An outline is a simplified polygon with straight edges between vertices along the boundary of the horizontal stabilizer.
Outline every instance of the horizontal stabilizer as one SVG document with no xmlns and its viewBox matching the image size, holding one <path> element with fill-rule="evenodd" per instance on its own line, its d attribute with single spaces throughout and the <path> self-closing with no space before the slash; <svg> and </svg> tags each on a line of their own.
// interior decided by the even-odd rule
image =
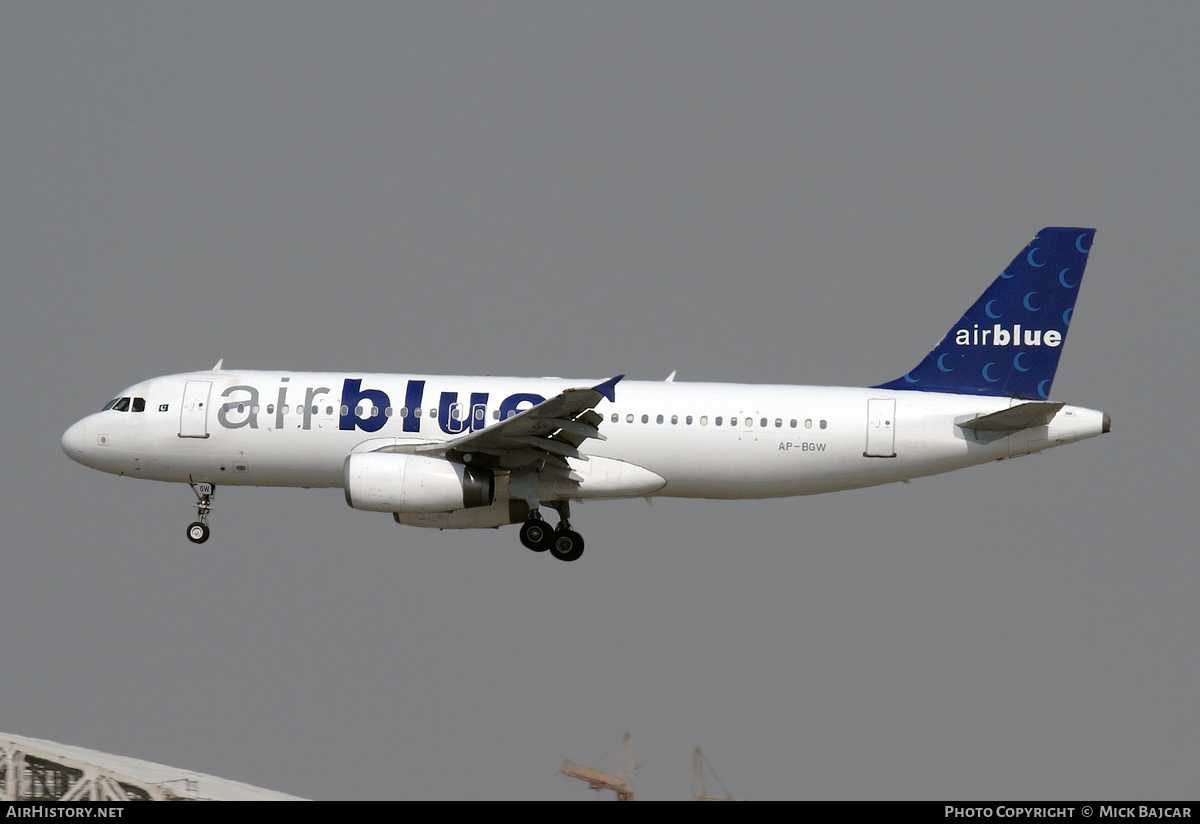
<svg viewBox="0 0 1200 824">
<path fill-rule="evenodd" d="M 958 424 L 960 428 L 981 432 L 1014 432 L 1041 426 L 1048 425 L 1065 403 L 1049 403 L 1029 402 Z"/>
</svg>

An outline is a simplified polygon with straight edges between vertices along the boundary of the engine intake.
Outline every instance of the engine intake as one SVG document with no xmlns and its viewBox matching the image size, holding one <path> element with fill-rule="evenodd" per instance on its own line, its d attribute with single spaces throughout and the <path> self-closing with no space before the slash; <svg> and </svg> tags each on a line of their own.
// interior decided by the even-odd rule
<svg viewBox="0 0 1200 824">
<path fill-rule="evenodd" d="M 490 469 L 467 466 L 438 458 L 399 453 L 368 452 L 351 454 L 346 460 L 344 469 L 346 502 L 355 509 L 399 513 L 425 513 L 448 512 L 491 505 L 495 497 L 495 477 Z"/>
</svg>

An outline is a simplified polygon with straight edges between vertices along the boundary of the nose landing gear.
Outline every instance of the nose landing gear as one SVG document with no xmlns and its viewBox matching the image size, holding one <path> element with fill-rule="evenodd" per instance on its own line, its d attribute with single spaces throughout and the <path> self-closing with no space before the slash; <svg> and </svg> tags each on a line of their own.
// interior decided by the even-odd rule
<svg viewBox="0 0 1200 824">
<path fill-rule="evenodd" d="M 189 484 L 197 498 L 196 506 L 198 513 L 199 520 L 190 524 L 187 529 L 187 537 L 192 543 L 201 544 L 208 540 L 211 532 L 207 524 L 209 514 L 213 508 L 211 501 L 215 491 L 214 485 L 207 482 L 194 483 L 189 480 Z"/>
</svg>

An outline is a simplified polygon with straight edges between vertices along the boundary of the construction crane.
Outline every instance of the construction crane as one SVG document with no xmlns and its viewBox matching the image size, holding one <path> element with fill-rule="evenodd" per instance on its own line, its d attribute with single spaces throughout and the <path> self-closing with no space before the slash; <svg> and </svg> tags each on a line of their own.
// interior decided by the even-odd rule
<svg viewBox="0 0 1200 824">
<path fill-rule="evenodd" d="M 611 790 L 615 792 L 617 801 L 632 801 L 634 797 L 632 782 L 632 774 L 634 767 L 632 759 L 631 734 L 627 729 L 623 738 L 621 764 L 619 765 L 620 775 L 614 775 L 577 764 L 565 759 L 557 774 L 561 774 L 584 781 L 594 790 Z"/>
<path fill-rule="evenodd" d="M 730 801 L 734 800 L 728 793 L 715 771 L 702 752 L 698 745 L 694 751 L 692 791 L 692 801 Z M 722 797 L 712 797 L 707 794 L 705 771 L 706 764 L 708 771 L 712 772 L 713 777 L 726 795 Z"/>
</svg>

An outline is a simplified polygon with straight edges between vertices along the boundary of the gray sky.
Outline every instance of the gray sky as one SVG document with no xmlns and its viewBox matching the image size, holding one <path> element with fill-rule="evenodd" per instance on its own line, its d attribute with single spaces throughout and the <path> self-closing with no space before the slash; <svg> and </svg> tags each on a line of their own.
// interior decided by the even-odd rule
<svg viewBox="0 0 1200 824">
<path fill-rule="evenodd" d="M 1186 426 L 1197 402 L 1200 8 L 1193 3 L 192 3 L 6 3 L 0 6 L 0 407 L 7 431 L 0 443 L 0 729 L 171 764 L 313 798 L 593 798 L 584 785 L 553 773 L 563 757 L 614 770 L 622 730 L 633 730 L 639 798 L 686 798 L 698 743 L 733 794 L 755 798 L 1195 798 L 1200 670 L 1197 447 Z M 574 376 L 860 385 L 889 381 L 913 367 L 1037 230 L 1046 225 L 1097 226 L 1097 239 L 1052 398 L 1110 412 L 1113 434 L 1039 455 L 891 487 L 767 502 L 636 501 L 577 505 L 573 521 L 589 542 L 582 561 L 564 565 L 521 548 L 515 530 L 442 533 L 396 526 L 388 516 L 349 510 L 339 490 L 219 489 L 208 544 L 186 542 L 193 498 L 186 487 L 114 478 L 75 465 L 59 451 L 60 432 L 136 380 L 226 363 L 227 367 Z"/>
</svg>

